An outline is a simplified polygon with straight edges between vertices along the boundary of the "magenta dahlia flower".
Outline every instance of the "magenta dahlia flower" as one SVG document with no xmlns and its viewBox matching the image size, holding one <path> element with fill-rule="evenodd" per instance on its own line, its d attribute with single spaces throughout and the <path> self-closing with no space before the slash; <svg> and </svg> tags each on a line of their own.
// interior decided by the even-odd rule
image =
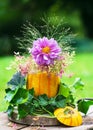
<svg viewBox="0 0 93 130">
<path fill-rule="evenodd" d="M 40 38 L 36 40 L 33 42 L 33 46 L 31 50 L 30 48 L 30 52 L 38 65 L 49 65 L 54 63 L 54 59 L 55 60 L 58 58 L 61 51 L 61 49 L 58 44 L 56 40 L 52 39 L 54 38 L 49 39 L 46 37 L 42 37 L 44 38 Z"/>
</svg>

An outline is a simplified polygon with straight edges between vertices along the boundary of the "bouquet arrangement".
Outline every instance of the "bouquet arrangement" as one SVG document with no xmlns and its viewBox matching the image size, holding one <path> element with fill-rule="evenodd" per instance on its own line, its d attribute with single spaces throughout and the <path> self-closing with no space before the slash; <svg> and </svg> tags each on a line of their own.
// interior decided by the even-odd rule
<svg viewBox="0 0 93 130">
<path fill-rule="evenodd" d="M 82 118 L 79 112 L 73 108 L 76 108 L 75 98 L 74 94 L 75 90 L 83 86 L 83 84 L 80 78 L 77 78 L 73 84 L 69 85 L 65 84 L 62 80 L 62 76 L 64 75 L 67 68 L 72 62 L 73 57 L 74 55 L 74 51 L 71 51 L 70 47 L 65 44 L 70 40 L 71 34 L 68 33 L 70 29 L 66 29 L 62 28 L 61 30 L 61 24 L 57 25 L 57 28 L 53 25 L 49 26 L 47 22 L 47 26 L 42 26 L 44 27 L 42 33 L 37 29 L 30 24 L 27 26 L 25 26 L 24 37 L 23 37 L 19 39 L 18 40 L 22 49 L 27 51 L 28 52 L 24 55 L 20 55 L 19 53 L 15 53 L 15 62 L 11 63 L 10 67 L 15 69 L 17 71 L 16 72 L 13 76 L 8 83 L 8 87 L 6 90 L 6 94 L 5 98 L 7 102 L 8 100 L 9 105 L 7 111 L 10 118 L 12 114 L 16 107 L 18 114 L 17 118 L 19 119 L 24 117 L 28 115 L 40 115 L 47 114 L 51 116 L 52 117 L 57 117 L 59 121 L 67 125 L 76 126 L 81 124 L 82 122 Z M 64 122 L 62 117 L 66 118 L 70 120 L 69 118 L 73 118 L 73 120 L 78 118 L 79 122 L 77 124 L 76 122 L 71 124 Z M 60 118 L 59 116 L 61 112 L 62 116 Z M 44 32 L 46 32 L 46 36 L 45 34 Z"/>
</svg>

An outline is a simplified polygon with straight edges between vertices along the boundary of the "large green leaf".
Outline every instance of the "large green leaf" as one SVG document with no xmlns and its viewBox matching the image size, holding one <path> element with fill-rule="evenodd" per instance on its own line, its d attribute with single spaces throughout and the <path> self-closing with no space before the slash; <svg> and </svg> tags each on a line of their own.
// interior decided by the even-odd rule
<svg viewBox="0 0 93 130">
<path fill-rule="evenodd" d="M 81 100 L 80 102 L 79 100 L 78 106 L 78 110 L 85 114 L 86 114 L 91 104 L 92 105 L 93 105 L 93 101 L 89 100 Z"/>
<path fill-rule="evenodd" d="M 14 89 L 16 90 L 11 90 L 9 87 L 7 90 L 6 88 L 6 93 L 5 100 L 9 102 L 13 99 L 16 94 L 18 90 L 18 88 Z"/>
<path fill-rule="evenodd" d="M 29 105 L 25 103 L 26 104 L 19 104 L 18 107 L 18 117 L 16 118 L 20 119 L 28 115 L 28 114 L 30 110 L 30 109 Z"/>
<path fill-rule="evenodd" d="M 62 95 L 66 97 L 70 96 L 69 95 L 69 91 L 70 91 L 69 87 L 65 84 L 64 83 L 60 83 L 58 95 Z"/>
<path fill-rule="evenodd" d="M 56 107 L 65 107 L 66 105 L 66 98 L 64 96 L 60 95 L 59 94 L 56 98 Z"/>
<path fill-rule="evenodd" d="M 82 89 L 84 87 L 84 83 L 82 82 L 81 78 L 76 78 L 75 81 L 72 86 L 73 87 L 76 89 Z"/>
<path fill-rule="evenodd" d="M 28 102 L 31 102 L 34 97 L 34 89 L 33 88 L 29 90 L 28 89 L 29 93 L 28 98 Z"/>
<path fill-rule="evenodd" d="M 61 100 L 57 102 L 56 101 L 56 105 L 59 109 L 59 107 L 63 107 L 62 108 L 66 106 L 66 100 L 64 99 L 65 100 Z"/>
<path fill-rule="evenodd" d="M 16 94 L 12 100 L 11 99 L 11 103 L 16 105 L 25 103 L 28 99 L 29 92 L 27 92 L 29 91 L 23 88 L 19 88 Z"/>
<path fill-rule="evenodd" d="M 33 103 L 34 107 L 36 108 L 40 107 L 40 104 L 38 100 L 34 99 L 32 103 Z"/>
<path fill-rule="evenodd" d="M 11 116 L 14 109 L 15 108 L 11 105 L 9 105 L 7 110 L 8 116 Z"/>
<path fill-rule="evenodd" d="M 75 97 L 74 98 L 71 92 L 70 94 L 66 99 L 67 104 L 72 105 L 74 105 Z"/>
<path fill-rule="evenodd" d="M 20 74 L 22 73 L 18 72 L 15 74 L 14 74 L 12 78 L 7 84 L 12 86 L 14 89 L 16 86 L 23 87 L 24 84 L 25 86 L 25 77 Z"/>
<path fill-rule="evenodd" d="M 42 95 L 38 97 L 39 104 L 42 106 L 47 106 L 48 104 L 48 99 L 46 95 Z"/>
<path fill-rule="evenodd" d="M 56 99 L 54 98 L 50 98 L 49 101 L 49 105 L 56 106 Z"/>
</svg>

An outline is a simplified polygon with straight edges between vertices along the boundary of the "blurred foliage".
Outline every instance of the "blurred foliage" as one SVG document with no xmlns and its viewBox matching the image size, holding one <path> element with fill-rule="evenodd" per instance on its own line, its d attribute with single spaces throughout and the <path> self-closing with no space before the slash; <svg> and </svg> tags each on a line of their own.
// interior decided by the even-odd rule
<svg viewBox="0 0 93 130">
<path fill-rule="evenodd" d="M 16 50 L 17 52 L 18 48 L 15 41 L 13 36 L 20 37 L 21 33 L 20 31 L 23 24 L 27 21 L 31 22 L 31 24 L 36 24 L 41 25 L 40 18 L 44 16 L 44 14 L 52 19 L 53 15 L 59 16 L 58 17 L 58 21 L 64 17 L 65 17 L 64 21 L 66 22 L 65 26 L 67 26 L 71 27 L 74 33 L 76 33 L 78 32 L 80 37 L 83 37 L 83 44 L 80 39 L 77 41 L 76 39 L 76 44 L 73 46 L 78 46 L 79 44 L 82 48 L 84 42 L 85 43 L 88 44 L 93 48 L 93 46 L 90 45 L 90 41 L 84 39 L 84 37 L 92 38 L 93 40 L 93 1 L 91 0 L 87 0 L 83 1 L 79 0 L 56 0 L 47 1 L 41 0 L 0 0 L 0 46 L 1 50 L 0 55 L 6 54 L 5 55 L 9 54 L 13 54 L 13 51 Z M 54 25 L 59 23 L 55 23 L 55 21 L 52 21 Z M 87 47 L 85 49 L 87 52 Z"/>
</svg>

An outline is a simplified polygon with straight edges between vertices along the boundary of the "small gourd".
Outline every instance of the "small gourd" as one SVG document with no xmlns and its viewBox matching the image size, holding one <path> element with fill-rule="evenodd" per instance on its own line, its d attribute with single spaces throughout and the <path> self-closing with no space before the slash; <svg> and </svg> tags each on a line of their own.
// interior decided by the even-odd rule
<svg viewBox="0 0 93 130">
<path fill-rule="evenodd" d="M 50 97 L 54 97 L 57 93 L 58 91 L 58 87 L 60 80 L 58 76 L 59 75 L 57 75 L 54 73 L 49 73 L 45 71 L 43 72 L 41 72 L 28 74 L 27 79 L 27 86 L 26 84 L 27 89 L 31 89 L 34 88 L 35 94 L 35 96 L 40 96 L 38 95 L 46 94 L 50 99 Z"/>
<path fill-rule="evenodd" d="M 78 126 L 82 124 L 82 117 L 79 111 L 69 106 L 64 107 L 66 108 L 59 108 L 54 111 L 54 113 L 55 117 L 59 120 L 58 121 L 65 125 L 70 126 Z"/>
</svg>

